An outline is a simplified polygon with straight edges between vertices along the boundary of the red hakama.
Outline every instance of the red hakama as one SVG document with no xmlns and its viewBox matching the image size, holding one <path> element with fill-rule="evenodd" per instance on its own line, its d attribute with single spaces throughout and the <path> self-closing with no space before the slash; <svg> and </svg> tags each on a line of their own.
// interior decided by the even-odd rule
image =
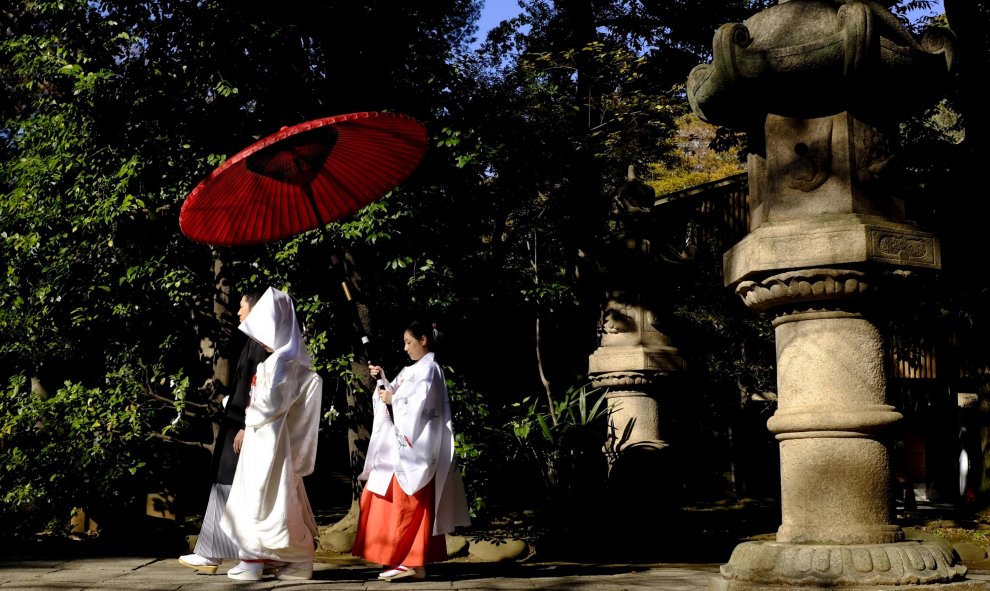
<svg viewBox="0 0 990 591">
<path fill-rule="evenodd" d="M 432 536 L 434 517 L 434 479 L 412 496 L 405 494 L 393 475 L 386 494 L 381 496 L 365 489 L 360 500 L 359 523 L 352 553 L 368 561 L 391 567 L 402 565 L 409 567 L 422 567 L 429 563 L 444 561 L 447 557 L 445 535 Z M 375 532 L 366 537 L 365 532 Z"/>
</svg>

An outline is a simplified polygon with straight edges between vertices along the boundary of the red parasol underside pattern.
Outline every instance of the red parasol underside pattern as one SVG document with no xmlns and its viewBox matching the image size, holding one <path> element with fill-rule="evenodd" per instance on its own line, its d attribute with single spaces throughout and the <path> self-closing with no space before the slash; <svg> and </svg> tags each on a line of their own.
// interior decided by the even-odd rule
<svg viewBox="0 0 990 591">
<path fill-rule="evenodd" d="M 228 159 L 195 187 L 186 198 L 180 211 L 179 222 L 182 232 L 192 240 L 218 246 L 252 245 L 293 236 L 343 218 L 385 194 L 407 178 L 418 166 L 426 150 L 427 138 L 425 127 L 413 118 L 397 113 L 363 112 L 318 119 L 285 128 L 251 145 Z"/>
</svg>

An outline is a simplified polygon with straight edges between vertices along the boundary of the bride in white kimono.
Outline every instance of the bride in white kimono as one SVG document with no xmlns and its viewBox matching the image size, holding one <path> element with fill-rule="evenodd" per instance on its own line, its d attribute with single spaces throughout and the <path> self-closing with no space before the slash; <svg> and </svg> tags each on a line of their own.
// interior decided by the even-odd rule
<svg viewBox="0 0 990 591">
<path fill-rule="evenodd" d="M 374 419 L 364 468 L 359 480 L 367 480 L 361 499 L 358 529 L 352 554 L 387 567 L 379 576 L 380 581 L 409 577 L 424 579 L 426 564 L 447 559 L 445 535 L 458 526 L 470 525 L 465 493 L 454 455 L 454 437 L 449 399 L 442 367 L 436 363 L 432 349 L 438 336 L 436 329 L 422 322 L 413 322 L 402 335 L 406 353 L 414 363 L 401 371 L 394 381 L 388 382 L 380 366 L 368 365 L 373 377 L 381 376 L 381 388 L 373 395 Z"/>
<path fill-rule="evenodd" d="M 238 580 L 259 581 L 265 572 L 275 571 L 279 579 L 311 579 L 318 527 L 302 479 L 314 471 L 322 400 L 322 378 L 309 368 L 311 363 L 290 295 L 269 287 L 238 328 L 273 352 L 258 368 L 245 416 L 245 432 L 242 449 L 220 528 L 238 544 L 240 562 L 227 572 L 228 577 Z"/>
</svg>

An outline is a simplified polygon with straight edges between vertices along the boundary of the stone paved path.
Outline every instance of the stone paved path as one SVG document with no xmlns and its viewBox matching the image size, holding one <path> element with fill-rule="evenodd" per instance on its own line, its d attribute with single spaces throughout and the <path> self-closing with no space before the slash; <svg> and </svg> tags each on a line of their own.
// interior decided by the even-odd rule
<svg viewBox="0 0 990 591">
<path fill-rule="evenodd" d="M 398 581 L 388 583 L 375 580 L 379 569 L 349 561 L 330 561 L 317 563 L 312 581 L 281 581 L 270 579 L 252 583 L 232 581 L 224 575 L 202 575 L 182 566 L 173 558 L 135 557 L 111 557 L 59 558 L 53 557 L 0 560 L 0 591 L 72 590 L 77 591 L 184 591 L 257 590 L 280 589 L 298 591 L 339 590 L 459 590 L 658 591 L 707 591 L 709 581 L 718 571 L 718 564 L 597 565 L 560 563 L 521 564 L 508 563 L 448 562 L 432 566 L 427 581 Z M 990 591 L 990 570 L 970 569 L 970 579 L 986 582 Z M 224 572 L 232 563 L 221 566 L 220 573 Z"/>
</svg>

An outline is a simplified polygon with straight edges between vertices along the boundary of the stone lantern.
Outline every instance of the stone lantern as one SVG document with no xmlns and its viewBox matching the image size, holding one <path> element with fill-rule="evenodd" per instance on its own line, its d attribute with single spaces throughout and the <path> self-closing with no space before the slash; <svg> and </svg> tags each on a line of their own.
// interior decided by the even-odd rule
<svg viewBox="0 0 990 591">
<path fill-rule="evenodd" d="M 952 68 L 951 34 L 931 29 L 918 43 L 883 4 L 869 1 L 783 0 L 740 23 L 721 25 L 713 40 L 713 62 L 695 67 L 688 76 L 687 91 L 692 108 L 703 120 L 746 132 L 750 142 L 748 161 L 751 215 L 750 233 L 724 254 L 724 280 L 752 310 L 773 316 L 777 355 L 778 409 L 767 425 L 780 444 L 782 522 L 774 541 L 740 543 L 711 586 L 715 590 L 751 591 L 835 588 L 854 590 L 903 588 L 914 590 L 985 589 L 984 584 L 965 579 L 966 568 L 941 546 L 907 539 L 894 520 L 891 447 L 892 429 L 903 418 L 888 401 L 884 339 L 873 320 L 876 309 L 884 305 L 887 277 L 941 268 L 939 240 L 907 219 L 896 188 L 886 181 L 895 151 L 899 120 L 936 100 Z"/>
<path fill-rule="evenodd" d="M 674 253 L 670 258 L 658 256 L 658 252 L 669 250 L 667 242 L 671 237 L 658 230 L 651 212 L 655 199 L 655 190 L 637 179 L 631 166 L 626 180 L 614 196 L 610 224 L 612 230 L 601 251 L 595 255 L 596 275 L 604 296 L 599 347 L 589 356 L 589 376 L 592 386 L 605 392 L 608 406 L 608 429 L 604 451 L 608 461 L 609 519 L 610 548 L 627 556 L 641 549 L 650 548 L 644 541 L 655 541 L 657 529 L 671 518 L 675 510 L 674 487 L 664 493 L 646 496 L 641 491 L 655 481 L 655 474 L 671 472 L 669 447 L 661 428 L 663 394 L 671 390 L 686 365 L 678 350 L 660 327 L 658 286 L 676 267 L 687 263 L 687 258 Z"/>
</svg>

